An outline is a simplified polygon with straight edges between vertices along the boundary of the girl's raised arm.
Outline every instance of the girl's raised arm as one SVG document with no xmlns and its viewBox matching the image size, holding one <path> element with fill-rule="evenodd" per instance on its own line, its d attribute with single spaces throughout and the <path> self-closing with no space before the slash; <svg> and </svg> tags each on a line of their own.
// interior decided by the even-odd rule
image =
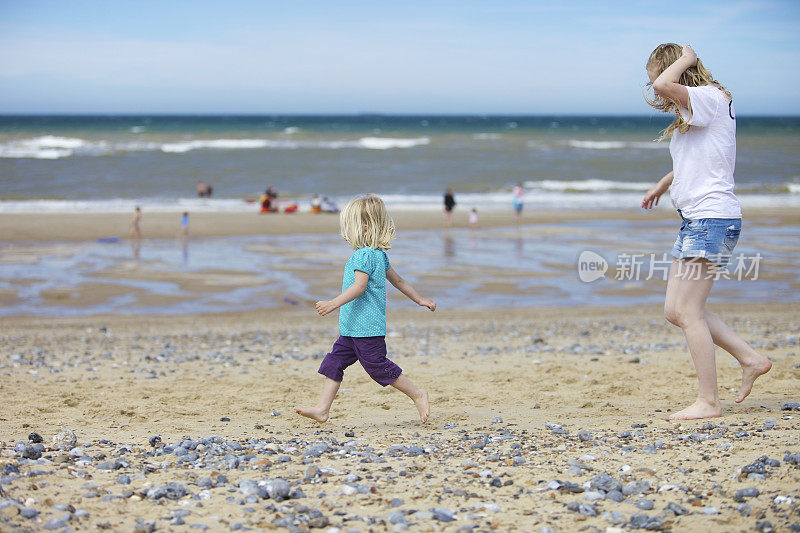
<svg viewBox="0 0 800 533">
<path fill-rule="evenodd" d="M 661 97 L 674 101 L 684 108 L 688 108 L 690 103 L 688 90 L 682 85 L 679 82 L 681 76 L 685 70 L 697 64 L 697 56 L 693 49 L 685 45 L 682 48 L 682 53 L 681 57 L 664 70 L 655 80 L 652 80 L 654 92 Z"/>
<path fill-rule="evenodd" d="M 436 307 L 435 301 L 421 296 L 412 285 L 405 280 L 392 268 L 386 271 L 386 279 L 390 281 L 390 283 L 402 293 L 417 304 L 426 307 L 431 311 L 435 311 Z"/>
</svg>

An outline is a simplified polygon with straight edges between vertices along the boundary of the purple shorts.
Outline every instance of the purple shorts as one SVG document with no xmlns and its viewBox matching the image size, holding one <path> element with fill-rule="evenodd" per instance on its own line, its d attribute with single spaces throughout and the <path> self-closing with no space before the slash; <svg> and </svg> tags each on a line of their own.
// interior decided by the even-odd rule
<svg viewBox="0 0 800 533">
<path fill-rule="evenodd" d="M 337 382 L 341 382 L 346 368 L 358 361 L 373 380 L 383 386 L 389 385 L 398 379 L 402 373 L 402 369 L 386 357 L 387 350 L 384 336 L 368 337 L 356 337 L 340 336 L 334 344 L 330 353 L 326 355 L 318 371 L 321 374 Z"/>
</svg>

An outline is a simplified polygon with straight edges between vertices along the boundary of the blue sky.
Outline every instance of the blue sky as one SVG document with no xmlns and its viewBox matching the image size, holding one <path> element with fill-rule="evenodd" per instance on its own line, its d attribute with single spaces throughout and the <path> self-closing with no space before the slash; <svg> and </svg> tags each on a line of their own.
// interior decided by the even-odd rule
<svg viewBox="0 0 800 533">
<path fill-rule="evenodd" d="M 800 1 L 724 1 L 618 2 L 458 1 L 355 2 L 303 1 L 74 1 L 4 0 L 0 2 L 0 113 L 400 113 L 649 114 L 642 98 L 645 59 L 659 42 L 691 43 L 705 64 L 733 92 L 739 114 L 799 114 Z"/>
</svg>

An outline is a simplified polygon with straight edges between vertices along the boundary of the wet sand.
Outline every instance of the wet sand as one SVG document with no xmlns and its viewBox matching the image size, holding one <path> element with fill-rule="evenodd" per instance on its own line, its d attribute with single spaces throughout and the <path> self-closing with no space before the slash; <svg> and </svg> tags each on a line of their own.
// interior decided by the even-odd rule
<svg viewBox="0 0 800 533">
<path fill-rule="evenodd" d="M 127 239 L 129 235 L 131 214 L 123 213 L 0 213 L 0 242 L 93 240 L 112 237 Z M 275 213 L 263 214 L 244 212 L 200 212 L 190 214 L 190 234 L 192 238 L 243 235 L 272 235 L 338 232 L 338 216 L 329 214 L 294 213 L 290 214 Z M 671 209 L 661 208 L 646 213 L 636 209 L 626 210 L 526 210 L 518 221 L 511 211 L 484 210 L 480 214 L 480 227 L 498 227 L 519 224 L 551 223 L 586 220 L 630 220 L 677 219 L 677 215 Z M 144 238 L 174 238 L 180 229 L 181 213 L 144 212 L 141 227 Z M 391 210 L 399 231 L 407 231 L 442 228 L 445 224 L 442 213 L 435 211 L 415 211 Z M 800 212 L 792 209 L 758 209 L 745 209 L 744 218 L 769 217 L 776 225 L 800 224 Z M 468 227 L 466 211 L 456 211 L 453 227 L 459 228 Z"/>
<path fill-rule="evenodd" d="M 342 531 L 401 530 L 455 531 L 463 527 L 503 531 L 618 531 L 606 527 L 721 531 L 786 530 L 800 520 L 800 411 L 781 408 L 800 399 L 800 303 L 711 306 L 775 364 L 742 405 L 733 404 L 741 372 L 731 357 L 717 349 L 723 418 L 692 422 L 667 422 L 665 416 L 693 400 L 696 382 L 681 332 L 664 321 L 659 306 L 600 308 L 390 311 L 387 342 L 392 356 L 410 378 L 430 391 L 432 412 L 428 425 L 419 424 L 413 405 L 399 392 L 374 384 L 357 364 L 349 370 L 326 425 L 295 416 L 293 406 L 315 402 L 322 379 L 315 371 L 337 334 L 336 318 L 318 318 L 310 307 L 210 315 L 55 318 L 2 317 L 0 369 L 0 530 L 66 525 L 77 530 L 183 530 L 196 523 L 211 530 L 335 527 Z M 53 437 L 65 428 L 75 432 L 78 446 L 53 444 Z M 32 431 L 44 437 L 42 456 L 28 443 Z"/>
</svg>

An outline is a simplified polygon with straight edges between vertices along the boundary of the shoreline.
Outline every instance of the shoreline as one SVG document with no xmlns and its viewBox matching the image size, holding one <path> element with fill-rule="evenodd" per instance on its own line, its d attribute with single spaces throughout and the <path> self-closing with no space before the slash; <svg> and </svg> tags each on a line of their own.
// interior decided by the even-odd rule
<svg viewBox="0 0 800 533">
<path fill-rule="evenodd" d="M 113 237 L 127 241 L 132 214 L 127 213 L 0 213 L 0 242 L 14 243 L 19 242 L 87 241 Z M 204 212 L 190 213 L 190 238 L 237 236 L 338 233 L 338 216 L 329 214 L 294 213 L 290 214 L 278 213 L 261 214 L 255 212 Z M 569 210 L 565 209 L 525 210 L 519 222 L 510 210 L 484 210 L 480 212 L 479 228 L 492 228 L 579 221 L 608 220 L 637 221 L 678 219 L 672 209 L 660 208 L 647 213 L 639 209 L 617 210 Z M 443 214 L 439 211 L 421 210 L 393 210 L 391 214 L 399 231 L 446 230 Z M 145 212 L 141 224 L 143 239 L 176 237 L 180 228 L 181 213 Z M 800 225 L 800 211 L 790 208 L 750 208 L 745 210 L 744 218 L 773 218 L 783 225 Z M 468 228 L 467 210 L 456 210 L 452 228 Z"/>
</svg>

